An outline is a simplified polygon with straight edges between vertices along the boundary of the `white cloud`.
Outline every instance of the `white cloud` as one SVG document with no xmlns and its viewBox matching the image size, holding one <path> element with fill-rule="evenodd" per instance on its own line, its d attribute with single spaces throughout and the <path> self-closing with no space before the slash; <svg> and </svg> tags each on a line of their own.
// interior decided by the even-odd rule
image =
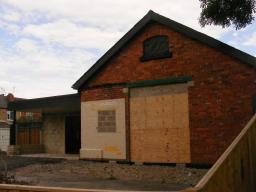
<svg viewBox="0 0 256 192">
<path fill-rule="evenodd" d="M 24 52 L 25 54 L 30 53 L 32 54 L 36 52 L 36 54 L 38 50 L 38 46 L 35 41 L 28 39 L 23 38 L 16 42 L 15 46 L 14 44 L 15 50 L 16 48 L 19 52 L 20 50 L 20 53 Z"/>
<path fill-rule="evenodd" d="M 17 12 L 16 12 L 12 11 L 14 12 L 10 12 L 2 15 L 2 19 L 6 20 L 7 21 L 16 22 L 20 21 L 21 18 L 19 13 Z"/>
<path fill-rule="evenodd" d="M 128 1 L 110 0 L 96 0 L 92 1 L 86 0 L 46 0 L 42 1 L 26 0 L 0 0 L 4 3 L 14 7 L 23 13 L 24 18 L 29 17 L 31 21 L 36 18 L 40 13 L 42 18 L 43 17 L 54 20 L 64 19 L 73 22 L 79 22 L 84 23 L 92 27 L 96 27 L 102 29 L 109 29 L 113 31 L 120 31 L 125 32 L 130 28 L 151 9 L 172 19 L 177 21 L 213 36 L 217 38 L 223 33 L 227 31 L 222 29 L 221 27 L 212 26 L 202 29 L 198 23 L 199 14 L 201 10 L 199 1 L 189 0 L 163 0 L 159 1 L 151 0 L 139 0 L 141 1 L 133 0 Z"/>
<path fill-rule="evenodd" d="M 245 46 L 251 46 L 256 47 L 256 32 L 255 32 L 252 34 L 251 35 L 244 43 Z"/>
<path fill-rule="evenodd" d="M 0 19 L 0 29 L 2 29 L 13 35 L 17 35 L 20 31 L 20 27 L 19 26 L 15 24 L 9 23 Z"/>
<path fill-rule="evenodd" d="M 22 39 L 13 46 L 12 53 L 2 48 L 0 50 L 0 61 L 1 71 L 0 75 L 1 79 L 6 79 L 1 81 L 1 82 L 7 91 L 12 91 L 14 86 L 18 96 L 27 98 L 36 97 L 40 97 L 50 95 L 62 94 L 71 92 L 70 86 L 71 86 L 70 80 L 72 83 L 79 78 L 84 71 L 88 69 L 92 62 L 95 60 L 94 55 L 84 50 L 75 49 L 59 52 L 50 47 L 45 47 L 39 46 L 37 42 L 27 39 Z M 12 55 L 14 51 L 16 55 Z"/>
<path fill-rule="evenodd" d="M 67 47 L 78 48 L 94 48 L 104 50 L 109 47 L 116 41 L 121 37 L 122 33 L 118 32 L 109 31 L 105 31 L 98 28 L 86 27 L 70 22 L 66 20 L 59 20 L 53 22 L 44 24 L 36 25 L 30 25 L 26 26 L 23 30 L 23 34 L 29 36 L 33 37 L 38 38 L 43 41 L 47 44 L 53 44 L 57 43 Z"/>
</svg>

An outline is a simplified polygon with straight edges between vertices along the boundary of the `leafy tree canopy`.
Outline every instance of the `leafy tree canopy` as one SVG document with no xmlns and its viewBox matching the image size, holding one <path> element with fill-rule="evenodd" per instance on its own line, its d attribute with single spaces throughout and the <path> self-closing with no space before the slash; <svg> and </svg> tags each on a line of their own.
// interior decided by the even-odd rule
<svg viewBox="0 0 256 192">
<path fill-rule="evenodd" d="M 210 25 L 208 24 L 220 25 L 223 27 L 227 27 L 231 25 L 232 24 L 237 28 L 235 29 L 239 29 L 243 28 L 249 24 L 251 24 L 254 19 L 256 11 L 256 1 L 254 0 L 198 0 L 201 2 L 201 6 L 202 10 L 199 20 L 201 26 Z"/>
</svg>

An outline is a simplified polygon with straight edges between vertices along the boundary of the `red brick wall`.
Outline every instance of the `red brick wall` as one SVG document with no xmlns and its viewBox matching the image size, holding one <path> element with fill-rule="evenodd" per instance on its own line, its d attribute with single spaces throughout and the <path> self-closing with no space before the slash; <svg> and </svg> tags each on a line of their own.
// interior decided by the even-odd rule
<svg viewBox="0 0 256 192">
<path fill-rule="evenodd" d="M 251 68 L 237 60 L 203 44 L 171 30 L 163 25 L 157 24 L 150 24 L 109 61 L 109 62 L 86 86 L 90 87 L 90 94 L 86 96 L 86 92 L 82 90 L 81 95 L 82 101 L 87 100 L 107 99 L 115 98 L 120 95 L 113 88 L 113 94 L 110 88 L 101 89 L 97 87 L 94 91 L 92 87 L 104 84 L 127 82 L 132 82 L 142 80 L 161 79 L 176 76 L 192 76 L 194 82 L 194 86 L 189 88 L 189 99 L 191 142 L 191 153 L 192 163 L 213 163 L 227 147 L 252 116 L 252 98 L 256 93 L 256 85 L 254 82 L 256 79 L 256 69 Z M 172 58 L 141 62 L 140 58 L 142 55 L 142 44 L 144 40 L 155 35 L 168 35 L 173 52 Z"/>
<path fill-rule="evenodd" d="M 2 121 L 7 122 L 7 110 L 5 109 L 0 108 L 0 121 L 1 121 L 4 122 Z"/>
<path fill-rule="evenodd" d="M 83 101 L 93 101 L 98 100 L 113 99 L 124 98 L 125 96 L 125 94 L 123 92 L 123 87 L 110 87 L 106 88 L 99 88 L 89 89 L 85 91 L 82 91 L 80 97 L 82 102 Z"/>
<path fill-rule="evenodd" d="M 39 112 L 33 112 L 33 120 L 36 121 L 40 121 L 42 118 L 42 114 Z"/>
<path fill-rule="evenodd" d="M 41 121 L 42 115 L 40 112 L 24 112 L 16 111 L 16 120 L 26 121 L 27 120 L 32 120 L 36 122 L 39 121 Z M 28 113 L 31 113 L 32 116 L 27 116 Z"/>
</svg>

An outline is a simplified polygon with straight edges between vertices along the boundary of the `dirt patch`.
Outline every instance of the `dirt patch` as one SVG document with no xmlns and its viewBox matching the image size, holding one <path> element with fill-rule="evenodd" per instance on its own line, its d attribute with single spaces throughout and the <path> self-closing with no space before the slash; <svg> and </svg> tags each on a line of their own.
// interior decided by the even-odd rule
<svg viewBox="0 0 256 192">
<path fill-rule="evenodd" d="M 206 173 L 207 169 L 195 169 L 183 167 L 181 166 L 177 167 L 154 165 L 139 165 L 115 164 L 99 162 L 79 161 L 63 161 L 63 160 L 57 163 L 35 164 L 24 167 L 18 168 L 10 172 L 15 176 L 15 179 L 19 182 L 25 182 L 34 185 L 46 186 L 67 187 L 101 189 L 135 190 L 178 190 L 193 186 L 197 183 L 202 176 Z"/>
</svg>

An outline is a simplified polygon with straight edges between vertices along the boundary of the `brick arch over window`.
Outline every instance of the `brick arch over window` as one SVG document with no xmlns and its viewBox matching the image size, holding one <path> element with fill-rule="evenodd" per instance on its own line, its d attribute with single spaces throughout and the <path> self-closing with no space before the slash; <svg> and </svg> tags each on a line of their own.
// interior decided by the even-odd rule
<svg viewBox="0 0 256 192">
<path fill-rule="evenodd" d="M 144 61 L 156 59 L 170 58 L 172 55 L 172 53 L 170 51 L 169 39 L 167 35 L 157 35 L 144 40 L 143 45 L 143 56 L 141 57 L 141 61 Z"/>
</svg>

